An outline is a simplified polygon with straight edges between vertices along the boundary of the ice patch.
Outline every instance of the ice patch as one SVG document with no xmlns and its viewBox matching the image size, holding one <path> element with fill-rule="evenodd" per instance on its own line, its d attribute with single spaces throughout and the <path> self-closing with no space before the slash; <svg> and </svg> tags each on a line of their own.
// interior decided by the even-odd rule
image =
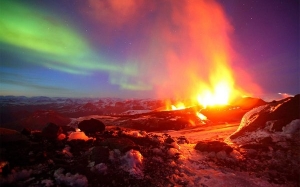
<svg viewBox="0 0 300 187">
<path fill-rule="evenodd" d="M 10 174 L 6 177 L 4 178 L 0 177 L 0 184 L 1 186 L 6 184 L 10 184 L 18 181 L 22 181 L 27 179 L 31 176 L 32 172 L 32 170 L 28 170 L 24 169 L 20 171 L 15 170 L 13 169 Z"/>
<path fill-rule="evenodd" d="M 109 160 L 111 160 L 113 162 L 119 157 L 121 153 L 119 149 L 114 149 L 113 151 L 109 151 Z"/>
<path fill-rule="evenodd" d="M 106 173 L 107 169 L 107 167 L 105 163 L 100 163 L 94 166 L 94 170 L 98 171 L 100 173 Z"/>
<path fill-rule="evenodd" d="M 143 157 L 139 151 L 131 149 L 132 150 L 127 151 L 125 155 L 120 159 L 124 161 L 124 162 L 121 167 L 123 170 L 129 172 L 130 174 L 138 179 L 142 179 L 144 177 L 143 170 Z"/>
<path fill-rule="evenodd" d="M 43 186 L 48 187 L 54 186 L 54 184 L 52 180 L 48 179 L 45 179 L 41 181 L 41 184 L 43 184 Z"/>
<path fill-rule="evenodd" d="M 168 150 L 168 154 L 171 156 L 174 156 L 179 153 L 177 149 L 173 148 L 171 148 Z"/>
<path fill-rule="evenodd" d="M 78 187 L 84 187 L 88 186 L 88 182 L 87 178 L 83 175 L 81 175 L 77 173 L 74 175 L 73 175 L 70 173 L 63 174 L 64 169 L 63 168 L 59 168 L 54 172 L 54 176 L 57 183 L 61 185 L 64 185 Z"/>
<path fill-rule="evenodd" d="M 122 134 L 135 137 L 144 137 L 146 134 L 144 132 L 134 131 L 123 131 Z"/>
<path fill-rule="evenodd" d="M 289 137 L 296 132 L 300 130 L 300 119 L 296 119 L 290 122 L 290 123 L 283 127 L 282 128 L 283 133 L 287 136 Z"/>
</svg>

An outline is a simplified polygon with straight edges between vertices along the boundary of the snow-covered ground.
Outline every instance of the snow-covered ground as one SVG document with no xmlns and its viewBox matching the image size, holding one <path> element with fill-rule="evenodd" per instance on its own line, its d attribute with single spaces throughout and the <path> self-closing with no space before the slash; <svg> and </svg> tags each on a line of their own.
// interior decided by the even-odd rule
<svg viewBox="0 0 300 187">
<path fill-rule="evenodd" d="M 148 113 L 152 111 L 153 110 L 128 110 L 124 112 L 119 115 L 132 115 L 139 114 Z"/>
<path fill-rule="evenodd" d="M 195 149 L 196 143 L 199 141 L 206 141 L 204 140 L 214 141 L 215 140 L 220 141 L 224 140 L 237 130 L 239 123 L 235 123 L 231 124 L 203 125 L 198 127 L 176 131 L 172 131 L 158 132 L 155 134 L 161 135 L 166 133 L 172 137 L 176 138 L 184 136 L 190 143 L 179 144 L 178 152 L 182 155 L 180 159 L 179 166 L 179 170 L 177 174 L 174 174 L 174 179 L 179 180 L 186 181 L 187 186 L 212 186 L 216 187 L 233 186 L 261 187 L 274 186 L 280 186 L 282 185 L 271 184 L 265 179 L 257 178 L 253 173 L 252 175 L 247 172 L 242 172 L 231 169 L 225 167 L 221 167 L 217 165 L 212 162 L 207 162 L 207 157 L 210 157 L 209 153 L 203 153 Z M 223 155 L 218 156 L 222 157 Z"/>
</svg>

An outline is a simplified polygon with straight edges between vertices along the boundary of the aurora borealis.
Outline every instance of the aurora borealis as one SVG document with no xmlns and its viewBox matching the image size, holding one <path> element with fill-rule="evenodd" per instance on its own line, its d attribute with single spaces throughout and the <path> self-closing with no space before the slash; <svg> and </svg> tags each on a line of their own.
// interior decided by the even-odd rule
<svg viewBox="0 0 300 187">
<path fill-rule="evenodd" d="M 284 92 L 295 94 L 299 92 L 299 4 L 296 0 L 288 1 L 253 1 L 241 2 L 236 0 L 222 1 L 215 1 L 195 0 L 189 1 L 151 0 L 96 0 L 80 1 L 68 0 L 46 1 L 31 0 L 27 1 L 18 1 L 0 0 L 0 29 L 1 95 L 84 97 L 163 97 L 184 96 L 206 85 L 200 82 L 210 82 L 214 73 L 221 74 L 229 74 L 220 70 L 219 66 L 225 66 L 231 70 L 235 85 L 254 94 Z"/>
</svg>

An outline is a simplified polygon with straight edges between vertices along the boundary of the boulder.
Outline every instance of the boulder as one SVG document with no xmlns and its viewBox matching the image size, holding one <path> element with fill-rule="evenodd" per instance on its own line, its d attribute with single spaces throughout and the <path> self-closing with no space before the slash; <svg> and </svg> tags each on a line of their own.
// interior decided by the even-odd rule
<svg viewBox="0 0 300 187">
<path fill-rule="evenodd" d="M 21 132 L 21 134 L 22 134 L 28 137 L 29 136 L 31 135 L 31 130 L 27 128 L 23 128 Z"/>
<path fill-rule="evenodd" d="M 87 134 L 99 132 L 103 132 L 105 130 L 105 126 L 104 123 L 98 120 L 92 118 L 89 120 L 84 120 L 79 123 L 78 126 L 79 129 Z"/>
<path fill-rule="evenodd" d="M 196 144 L 195 149 L 200 151 L 203 152 L 217 152 L 215 153 L 222 151 L 226 151 L 224 152 L 229 153 L 233 151 L 233 148 L 226 144 L 226 143 L 218 141 L 201 141 Z"/>
<path fill-rule="evenodd" d="M 42 132 L 42 136 L 43 134 L 44 138 L 49 139 L 55 140 L 58 136 L 58 135 L 62 133 L 62 128 L 59 126 L 53 123 L 49 123 L 43 128 Z"/>
</svg>

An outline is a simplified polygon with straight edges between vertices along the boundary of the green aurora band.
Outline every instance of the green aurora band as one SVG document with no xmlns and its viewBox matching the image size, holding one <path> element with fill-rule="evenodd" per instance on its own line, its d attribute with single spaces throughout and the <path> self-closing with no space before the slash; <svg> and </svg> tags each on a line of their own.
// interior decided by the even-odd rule
<svg viewBox="0 0 300 187">
<path fill-rule="evenodd" d="M 119 85 L 121 89 L 138 90 L 148 90 L 152 88 L 140 82 L 133 81 L 135 80 L 133 79 L 139 76 L 138 66 L 133 63 L 127 62 L 121 65 L 111 62 L 91 49 L 91 47 L 84 37 L 77 33 L 72 27 L 68 26 L 59 19 L 44 11 L 34 9 L 23 4 L 16 3 L 13 1 L 4 1 L 6 0 L 0 2 L 0 10 L 1 14 L 0 19 L 0 46 L 1 50 L 5 50 L 18 56 L 27 62 L 71 74 L 86 75 L 92 74 L 98 71 L 103 71 L 109 73 L 110 80 L 111 84 Z M 2 44 L 10 46 L 4 48 Z M 116 77 L 113 75 L 119 75 Z"/>
</svg>

